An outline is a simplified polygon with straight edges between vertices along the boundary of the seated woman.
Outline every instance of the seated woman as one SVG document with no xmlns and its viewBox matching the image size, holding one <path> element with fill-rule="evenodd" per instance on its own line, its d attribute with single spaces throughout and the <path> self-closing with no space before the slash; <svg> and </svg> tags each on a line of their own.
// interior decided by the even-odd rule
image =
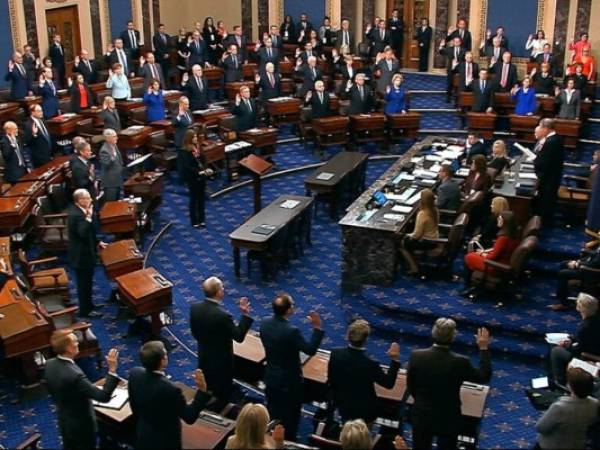
<svg viewBox="0 0 600 450">
<path fill-rule="evenodd" d="M 537 104 L 535 95 L 536 93 L 535 89 L 531 85 L 531 78 L 525 77 L 522 82 L 521 88 L 513 87 L 511 93 L 513 102 L 516 102 L 515 109 L 515 115 L 533 115 L 537 109 Z"/>
<path fill-rule="evenodd" d="M 267 427 L 270 421 L 269 413 L 264 405 L 260 404 L 247 403 L 242 409 L 237 418 L 236 423 L 235 434 L 229 437 L 225 449 L 270 449 L 283 448 L 284 440 L 284 427 L 280 424 L 275 427 L 271 437 L 267 433 Z"/>
<path fill-rule="evenodd" d="M 147 122 L 152 122 L 166 119 L 165 108 L 165 103 L 159 81 L 154 79 L 151 82 L 146 93 L 144 92 L 143 101 L 147 108 L 146 114 Z"/>
<path fill-rule="evenodd" d="M 465 277 L 464 275 L 465 289 L 460 295 L 467 296 L 473 294 L 476 289 L 470 287 L 471 276 L 473 271 L 485 271 L 485 259 L 490 260 L 509 265 L 512 254 L 519 244 L 517 237 L 517 228 L 514 214 L 507 210 L 500 213 L 497 219 L 497 225 L 499 229 L 494 245 L 491 249 L 480 249 L 467 253 L 464 258 L 465 268 Z"/>
<path fill-rule="evenodd" d="M 112 89 L 111 95 L 115 101 L 128 101 L 131 97 L 131 91 L 127 75 L 123 73 L 123 66 L 119 63 L 115 63 L 109 71 L 109 75 L 106 84 L 106 88 Z"/>
<path fill-rule="evenodd" d="M 580 91 L 583 99 L 588 97 L 587 92 L 588 79 L 583 73 L 583 64 L 576 64 L 574 67 L 574 73 L 571 67 L 567 69 L 567 75 L 563 81 L 566 86 L 568 80 L 573 79 L 574 81 L 574 88 Z"/>
<path fill-rule="evenodd" d="M 590 49 L 583 49 L 581 56 L 574 60 L 574 64 L 582 66 L 582 74 L 586 77 L 589 82 L 595 80 L 596 74 L 595 59 L 590 53 Z"/>
<path fill-rule="evenodd" d="M 463 186 L 463 193 L 467 196 L 474 192 L 479 191 L 488 192 L 492 184 L 491 178 L 487 171 L 487 164 L 485 156 L 478 154 L 473 157 L 469 174 Z"/>
<path fill-rule="evenodd" d="M 589 429 L 598 419 L 599 401 L 591 396 L 594 390 L 594 379 L 592 375 L 581 368 L 570 368 L 567 373 L 568 388 L 571 393 L 567 396 L 563 396 L 556 400 L 537 422 L 535 427 L 538 434 L 536 448 L 545 449 L 559 449 L 563 448 L 576 449 L 588 448 L 586 444 Z"/>
<path fill-rule="evenodd" d="M 504 197 L 498 196 L 492 199 L 490 208 L 491 212 L 483 224 L 480 228 L 480 232 L 471 239 L 468 244 L 468 251 L 471 252 L 478 248 L 483 249 L 492 247 L 494 240 L 499 232 L 498 221 L 499 215 L 504 211 L 510 210 L 508 202 Z"/>
<path fill-rule="evenodd" d="M 549 63 L 542 63 L 540 67 L 540 71 L 538 73 L 537 69 L 533 69 L 531 73 L 531 77 L 537 94 L 554 95 L 555 82 L 554 78 L 550 72 L 550 67 Z"/>
<path fill-rule="evenodd" d="M 496 173 L 501 173 L 510 163 L 510 159 L 507 153 L 506 144 L 501 140 L 497 140 L 493 143 L 492 150 L 491 160 L 487 163 L 487 167 L 496 170 Z"/>
<path fill-rule="evenodd" d="M 88 109 L 94 105 L 94 99 L 92 93 L 84 79 L 83 74 L 79 73 L 72 78 L 70 76 L 67 80 L 71 99 L 71 111 L 75 113 L 80 113 L 81 110 Z"/>
<path fill-rule="evenodd" d="M 420 197 L 420 206 L 416 218 L 415 226 L 413 232 L 405 236 L 402 241 L 400 251 L 408 267 L 408 275 L 415 275 L 419 273 L 418 264 L 412 252 L 414 250 L 429 250 L 435 248 L 438 243 L 422 240 L 423 238 L 436 239 L 439 237 L 438 227 L 439 221 L 439 214 L 435 204 L 435 193 L 430 189 L 422 189 Z"/>
<path fill-rule="evenodd" d="M 407 112 L 406 95 L 403 85 L 403 76 L 398 73 L 392 76 L 392 83 L 386 88 L 385 103 L 386 101 L 384 110 L 385 114 L 391 114 L 400 113 L 404 114 Z"/>
</svg>

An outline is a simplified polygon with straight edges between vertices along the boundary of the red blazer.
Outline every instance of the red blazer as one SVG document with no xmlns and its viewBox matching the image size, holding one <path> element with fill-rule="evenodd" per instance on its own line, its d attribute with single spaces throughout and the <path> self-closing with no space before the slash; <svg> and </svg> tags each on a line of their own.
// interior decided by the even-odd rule
<svg viewBox="0 0 600 450">
<path fill-rule="evenodd" d="M 465 263 L 470 270 L 475 271 L 484 271 L 485 259 L 489 259 L 495 261 L 505 264 L 509 264 L 512 254 L 519 244 L 519 240 L 500 235 L 496 240 L 492 249 L 489 251 L 481 253 L 473 252 L 468 253 L 465 257 Z"/>
</svg>

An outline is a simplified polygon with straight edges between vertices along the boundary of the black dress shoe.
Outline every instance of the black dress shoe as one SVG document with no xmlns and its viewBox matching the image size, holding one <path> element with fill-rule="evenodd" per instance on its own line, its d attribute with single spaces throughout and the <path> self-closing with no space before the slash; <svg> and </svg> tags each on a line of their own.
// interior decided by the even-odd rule
<svg viewBox="0 0 600 450">
<path fill-rule="evenodd" d="M 200 228 L 201 225 L 199 224 L 193 224 L 192 227 L 198 229 L 196 228 Z"/>
</svg>

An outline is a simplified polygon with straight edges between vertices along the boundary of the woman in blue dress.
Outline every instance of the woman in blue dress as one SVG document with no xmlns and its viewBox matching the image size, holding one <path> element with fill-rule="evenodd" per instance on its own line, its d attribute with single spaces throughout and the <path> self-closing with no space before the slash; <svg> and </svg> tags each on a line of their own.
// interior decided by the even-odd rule
<svg viewBox="0 0 600 450">
<path fill-rule="evenodd" d="M 59 101 L 56 86 L 53 81 L 53 73 L 51 69 L 45 68 L 40 76 L 38 87 L 38 93 L 42 98 L 42 106 L 44 118 L 47 120 L 59 115 Z"/>
<path fill-rule="evenodd" d="M 522 82 L 522 86 L 519 88 L 516 87 L 511 90 L 512 100 L 516 102 L 515 109 L 515 115 L 533 115 L 537 109 L 536 95 L 535 90 L 531 85 L 531 80 L 529 77 L 525 77 Z"/>
<path fill-rule="evenodd" d="M 143 100 L 144 103 L 147 107 L 146 116 L 148 122 L 152 122 L 166 119 L 165 110 L 165 104 L 162 91 L 160 88 L 160 84 L 158 80 L 153 80 L 150 84 L 146 93 L 144 93 Z"/>
<path fill-rule="evenodd" d="M 407 112 L 406 95 L 403 83 L 403 76 L 400 74 L 395 74 L 390 85 L 386 89 L 385 102 L 386 102 L 384 110 L 385 114 L 393 114 L 400 113 L 404 114 Z"/>
</svg>

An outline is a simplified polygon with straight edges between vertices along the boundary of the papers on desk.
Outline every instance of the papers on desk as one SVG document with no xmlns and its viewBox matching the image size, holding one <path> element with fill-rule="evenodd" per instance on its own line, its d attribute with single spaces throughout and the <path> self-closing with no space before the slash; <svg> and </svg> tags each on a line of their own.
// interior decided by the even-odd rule
<svg viewBox="0 0 600 450">
<path fill-rule="evenodd" d="M 113 392 L 111 399 L 107 403 L 102 403 L 92 399 L 93 404 L 100 407 L 118 410 L 120 410 L 128 400 L 128 392 L 127 387 L 117 387 Z"/>
<path fill-rule="evenodd" d="M 460 145 L 449 145 L 447 148 L 448 151 L 459 153 L 459 154 L 464 152 L 465 148 L 464 146 Z"/>
<path fill-rule="evenodd" d="M 421 192 L 419 191 L 418 193 L 414 195 L 406 201 L 402 203 L 409 205 L 413 205 L 418 201 L 420 200 Z"/>
<path fill-rule="evenodd" d="M 378 211 L 374 209 L 372 210 L 368 210 L 361 214 L 357 219 L 357 221 L 362 222 L 366 222 Z"/>
<path fill-rule="evenodd" d="M 251 143 L 244 141 L 238 141 L 231 144 L 226 145 L 225 148 L 225 152 L 228 153 L 236 151 L 245 148 L 251 147 L 252 145 Z"/>
<path fill-rule="evenodd" d="M 523 153 L 525 157 L 527 162 L 530 162 L 535 160 L 537 156 L 537 155 L 532 152 L 529 148 L 525 147 L 518 143 L 516 143 L 513 145 Z"/>
<path fill-rule="evenodd" d="M 397 184 L 404 180 L 409 181 L 411 181 L 415 179 L 415 176 L 410 174 L 406 172 L 401 172 L 392 182 L 393 184 Z"/>
<path fill-rule="evenodd" d="M 134 131 L 139 131 L 143 129 L 145 127 L 142 125 L 135 125 L 128 127 L 127 130 Z"/>
<path fill-rule="evenodd" d="M 334 177 L 335 175 L 335 174 L 327 172 L 320 172 L 316 177 L 317 180 L 320 180 L 327 181 Z"/>
<path fill-rule="evenodd" d="M 401 202 L 403 203 L 414 194 L 416 188 L 412 187 L 408 187 L 402 194 L 398 194 L 390 193 L 386 194 L 386 197 L 390 200 Z"/>
<path fill-rule="evenodd" d="M 437 152 L 443 159 L 452 161 L 453 160 L 457 159 L 463 154 L 463 150 L 451 150 L 447 149 L 440 152 Z"/>
<path fill-rule="evenodd" d="M 545 339 L 547 343 L 555 345 L 558 345 L 565 340 L 569 339 L 569 334 L 567 333 L 546 333 Z"/>
<path fill-rule="evenodd" d="M 257 227 L 251 231 L 255 234 L 267 235 L 271 234 L 276 228 L 276 226 L 267 224 L 263 224 L 258 227 Z"/>
<path fill-rule="evenodd" d="M 467 168 L 460 168 L 456 173 L 457 176 L 463 177 L 467 177 L 469 174 L 469 169 Z"/>
<path fill-rule="evenodd" d="M 428 170 L 428 172 L 432 172 L 438 174 L 441 168 L 441 164 L 437 162 L 431 166 Z"/>
<path fill-rule="evenodd" d="M 281 96 L 283 97 L 278 97 L 267 100 L 270 102 L 276 103 L 277 102 L 282 102 L 287 101 L 292 99 L 292 97 L 290 96 Z"/>
<path fill-rule="evenodd" d="M 392 207 L 392 211 L 399 213 L 409 214 L 412 210 L 411 206 L 396 205 Z"/>
<path fill-rule="evenodd" d="M 139 103 L 143 102 L 143 98 L 130 98 L 129 101 L 137 103 Z"/>
<path fill-rule="evenodd" d="M 448 144 L 447 143 L 439 142 L 435 142 L 430 145 L 435 148 L 447 148 L 448 146 Z"/>
<path fill-rule="evenodd" d="M 424 178 L 433 179 L 437 178 L 439 170 L 439 165 L 438 167 L 438 171 L 427 170 L 423 169 L 417 169 L 413 171 L 413 175 L 418 178 Z"/>
<path fill-rule="evenodd" d="M 194 109 L 193 114 L 203 114 L 217 111 L 224 110 L 224 108 L 220 106 L 212 106 L 208 108 L 200 110 L 195 110 Z M 179 91 L 174 91 L 177 92 Z"/>
<path fill-rule="evenodd" d="M 389 214 L 384 214 L 383 217 L 385 219 L 394 221 L 399 222 L 404 220 L 405 216 L 401 214 L 397 214 L 387 213 Z"/>
<path fill-rule="evenodd" d="M 420 157 L 416 156 L 418 157 L 412 157 L 410 162 L 416 164 L 420 164 L 424 161 L 424 157 Z"/>
<path fill-rule="evenodd" d="M 62 117 L 66 119 L 74 117 L 78 114 L 74 113 L 65 113 L 61 115 L 63 116 Z"/>
<path fill-rule="evenodd" d="M 569 367 L 578 368 L 580 368 L 589 373 L 593 376 L 596 377 L 598 373 L 599 368 L 596 365 L 586 361 L 577 358 L 573 358 L 569 364 Z"/>
<path fill-rule="evenodd" d="M 260 133 L 261 131 L 260 129 L 256 128 L 251 128 L 253 129 L 248 129 L 247 132 L 253 134 Z"/>
<path fill-rule="evenodd" d="M 537 180 L 537 176 L 535 173 L 531 172 L 521 172 L 519 173 L 519 177 L 520 179 L 529 180 Z"/>
<path fill-rule="evenodd" d="M 288 199 L 281 204 L 280 203 L 280 207 L 287 209 L 292 209 L 296 207 L 296 206 L 300 204 L 300 201 Z"/>
<path fill-rule="evenodd" d="M 436 182 L 436 180 L 432 179 L 424 179 L 422 180 L 418 183 L 429 187 L 434 185 Z"/>
<path fill-rule="evenodd" d="M 428 161 L 436 162 L 440 162 L 444 159 L 442 157 L 436 154 L 425 155 L 425 160 Z"/>
</svg>

